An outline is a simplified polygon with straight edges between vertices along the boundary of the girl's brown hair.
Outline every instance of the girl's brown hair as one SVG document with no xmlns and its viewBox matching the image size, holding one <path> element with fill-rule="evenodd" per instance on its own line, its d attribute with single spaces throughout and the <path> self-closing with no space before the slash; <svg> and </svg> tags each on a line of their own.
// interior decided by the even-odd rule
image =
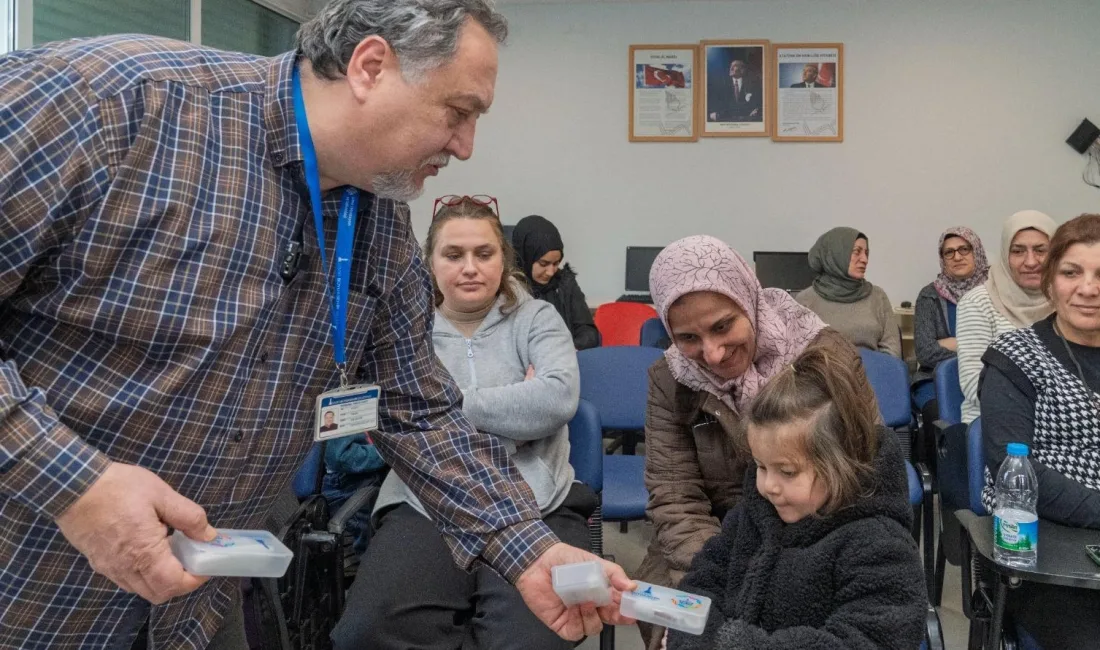
<svg viewBox="0 0 1100 650">
<path fill-rule="evenodd" d="M 1048 300 L 1053 300 L 1051 292 L 1053 282 L 1059 266 L 1069 248 L 1076 244 L 1092 245 L 1100 241 L 1100 214 L 1082 214 L 1058 227 L 1051 239 L 1049 251 L 1044 263 L 1042 274 L 1041 287 Z"/>
<path fill-rule="evenodd" d="M 510 243 L 504 235 L 500 220 L 489 206 L 465 197 L 456 204 L 442 207 L 434 217 L 424 244 L 424 256 L 431 276 L 434 296 L 434 304 L 437 308 L 443 301 L 443 296 L 436 281 L 432 264 L 434 248 L 438 238 L 438 233 L 446 222 L 457 219 L 485 220 L 490 223 L 503 257 L 503 267 L 501 280 L 497 292 L 497 296 L 504 295 L 504 300 L 500 310 L 506 314 L 512 311 L 518 302 L 517 286 L 511 279 L 522 276 L 517 271 L 514 251 Z"/>
<path fill-rule="evenodd" d="M 810 348 L 794 362 L 772 378 L 754 400 L 749 409 L 747 427 L 743 427 L 740 445 L 746 452 L 748 427 L 767 427 L 802 421 L 808 423 L 800 440 L 795 440 L 809 460 L 818 478 L 825 481 L 829 496 L 822 508 L 823 514 L 830 514 L 854 503 L 862 494 L 861 487 L 872 472 L 872 462 L 878 452 L 880 441 L 876 421 L 877 405 L 860 376 L 864 373 L 861 362 L 826 347 Z"/>
</svg>

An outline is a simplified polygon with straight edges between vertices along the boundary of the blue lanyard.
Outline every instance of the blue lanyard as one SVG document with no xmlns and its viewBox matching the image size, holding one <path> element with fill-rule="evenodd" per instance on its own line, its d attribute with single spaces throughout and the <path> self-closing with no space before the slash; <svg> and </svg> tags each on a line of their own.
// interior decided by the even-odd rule
<svg viewBox="0 0 1100 650">
<path fill-rule="evenodd" d="M 302 94 L 299 70 L 296 66 L 293 73 L 294 111 L 305 168 L 305 179 L 309 191 L 323 272 L 326 273 L 325 286 L 331 314 L 334 356 L 337 367 L 340 371 L 342 386 L 347 384 L 345 341 L 347 324 L 347 308 L 353 243 L 360 193 L 358 189 L 349 186 L 344 189 L 341 201 L 335 246 L 334 275 L 332 286 L 329 285 L 320 182 L 316 153 L 309 128 Z"/>
</svg>

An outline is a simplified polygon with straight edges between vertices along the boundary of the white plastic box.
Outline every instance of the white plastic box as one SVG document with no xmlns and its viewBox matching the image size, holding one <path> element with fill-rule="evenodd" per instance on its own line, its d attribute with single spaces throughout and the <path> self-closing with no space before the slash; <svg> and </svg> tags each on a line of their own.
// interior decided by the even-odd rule
<svg viewBox="0 0 1100 650">
<path fill-rule="evenodd" d="M 610 584 L 600 562 L 594 561 L 583 562 L 556 566 L 552 568 L 552 578 L 554 591 L 559 595 L 566 606 L 571 606 L 589 602 L 601 606 L 611 604 Z"/>
<path fill-rule="evenodd" d="M 712 599 L 672 589 L 637 581 L 638 587 L 634 592 L 623 592 L 620 610 L 623 615 L 628 617 L 696 635 L 702 634 L 705 628 Z"/>
<path fill-rule="evenodd" d="M 175 531 L 170 539 L 171 549 L 186 571 L 195 575 L 208 576 L 277 578 L 284 575 L 293 557 L 293 552 L 271 533 L 263 530 L 243 530 L 225 529 L 217 531 L 217 537 L 209 542 L 196 541 L 187 537 L 179 531 Z"/>
</svg>

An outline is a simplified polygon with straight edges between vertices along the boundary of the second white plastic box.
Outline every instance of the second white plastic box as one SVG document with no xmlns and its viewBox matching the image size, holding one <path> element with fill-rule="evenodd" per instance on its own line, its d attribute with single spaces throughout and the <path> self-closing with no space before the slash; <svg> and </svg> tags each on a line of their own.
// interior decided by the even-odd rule
<svg viewBox="0 0 1100 650">
<path fill-rule="evenodd" d="M 620 610 L 623 615 L 639 620 L 698 635 L 704 631 L 711 604 L 711 598 L 696 595 L 639 581 L 636 581 L 638 587 L 634 592 L 623 592 Z"/>
</svg>

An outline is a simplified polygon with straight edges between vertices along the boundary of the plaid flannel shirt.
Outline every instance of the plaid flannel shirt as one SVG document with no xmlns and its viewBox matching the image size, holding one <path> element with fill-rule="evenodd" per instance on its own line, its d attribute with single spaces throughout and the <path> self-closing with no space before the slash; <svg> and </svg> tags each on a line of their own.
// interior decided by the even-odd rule
<svg viewBox="0 0 1100 650">
<path fill-rule="evenodd" d="M 90 486 L 112 461 L 142 465 L 203 507 L 215 527 L 256 528 L 310 447 L 315 397 L 339 384 L 331 347 L 329 313 L 307 194 L 302 192 L 301 161 L 291 93 L 292 54 L 269 58 L 222 52 L 156 37 L 118 36 L 53 44 L 0 57 L 0 648 L 127 648 L 147 616 L 157 648 L 203 648 L 223 617 L 236 583 L 215 578 L 197 591 L 156 608 L 96 575 L 52 522 Z M 348 314 L 348 360 L 360 380 L 382 385 L 377 447 L 437 518 L 460 566 L 481 558 L 512 580 L 555 540 L 505 451 L 492 437 L 477 433 L 460 413 L 460 394 L 433 353 L 430 280 L 411 231 L 406 205 L 364 195 L 357 227 Z M 307 262 L 291 282 L 278 273 L 282 251 L 300 223 Z M 339 190 L 324 198 L 326 242 L 334 242 Z"/>
</svg>

